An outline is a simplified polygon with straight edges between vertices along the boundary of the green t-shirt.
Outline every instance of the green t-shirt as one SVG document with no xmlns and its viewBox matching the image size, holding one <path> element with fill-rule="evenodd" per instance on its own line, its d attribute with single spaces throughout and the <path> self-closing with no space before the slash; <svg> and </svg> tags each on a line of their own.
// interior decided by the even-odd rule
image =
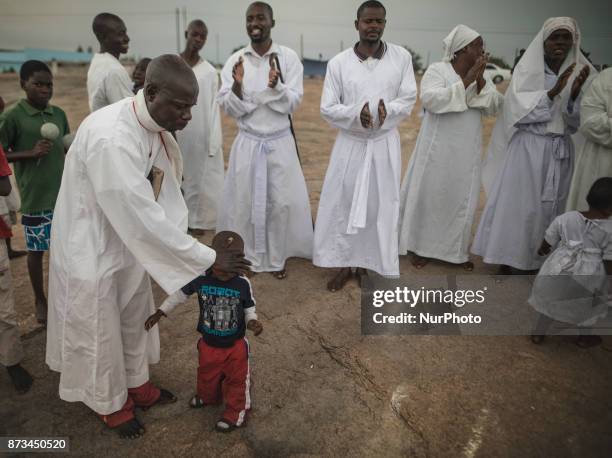
<svg viewBox="0 0 612 458">
<path fill-rule="evenodd" d="M 41 126 L 45 123 L 50 122 L 56 124 L 60 132 L 48 154 L 38 159 L 30 159 L 14 162 L 15 176 L 21 196 L 21 212 L 27 214 L 53 210 L 55 205 L 61 182 L 64 165 L 65 150 L 63 144 L 63 136 L 69 133 L 69 128 L 67 118 L 63 110 L 57 106 L 49 105 L 42 111 L 30 105 L 26 100 L 22 99 L 15 105 L 0 116 L 0 141 L 5 150 L 11 150 L 15 152 L 31 150 L 37 142 L 43 138 L 40 133 Z"/>
</svg>

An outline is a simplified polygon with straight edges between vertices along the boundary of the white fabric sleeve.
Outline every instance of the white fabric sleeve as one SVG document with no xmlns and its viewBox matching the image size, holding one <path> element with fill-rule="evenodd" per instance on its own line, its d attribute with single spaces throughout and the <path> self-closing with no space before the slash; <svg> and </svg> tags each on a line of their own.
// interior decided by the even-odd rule
<svg viewBox="0 0 612 458">
<path fill-rule="evenodd" d="M 253 95 L 253 99 L 257 104 L 266 105 L 271 109 L 285 115 L 291 114 L 298 106 L 301 103 L 303 95 L 303 66 L 298 57 L 292 53 L 286 53 L 287 67 L 283 73 L 284 84 L 279 80 L 275 88 L 271 88 L 267 87 L 264 91 Z"/>
<path fill-rule="evenodd" d="M 515 124 L 517 126 L 521 124 L 526 124 L 543 123 L 551 121 L 552 117 L 552 110 L 554 102 L 548 97 L 547 91 L 542 91 L 542 94 L 538 102 L 534 108 L 527 114 Z"/>
<path fill-rule="evenodd" d="M 222 155 L 222 130 L 220 108 L 215 97 L 219 89 L 219 85 L 217 73 L 216 72 L 210 76 L 208 88 L 210 104 L 209 111 L 210 109 L 210 116 L 208 116 L 209 124 L 207 131 L 209 134 L 208 156 Z"/>
<path fill-rule="evenodd" d="M 112 227 L 127 249 L 163 289 L 170 295 L 206 271 L 215 261 L 216 254 L 214 250 L 200 243 L 194 238 L 181 230 L 177 224 L 169 219 L 164 210 L 155 200 L 150 182 L 146 179 L 147 171 L 147 152 L 143 153 L 135 136 L 123 134 L 100 142 L 88 152 L 85 162 L 86 173 L 95 193 L 97 203 Z"/>
<path fill-rule="evenodd" d="M 440 114 L 454 112 L 462 112 L 468 109 L 466 101 L 466 91 L 463 82 L 460 80 L 448 86 L 446 79 L 436 66 L 432 65 L 428 69 L 423 76 L 421 83 L 421 100 L 424 108 L 431 113 L 436 114 Z"/>
<path fill-rule="evenodd" d="M 175 306 L 185 303 L 189 297 L 180 289 L 174 293 L 168 296 L 164 301 L 159 308 L 163 313 L 167 315 L 173 311 L 177 307 Z"/>
<path fill-rule="evenodd" d="M 252 306 L 244 309 L 245 321 L 247 325 L 249 321 L 253 320 L 257 320 L 256 306 Z"/>
<path fill-rule="evenodd" d="M 561 218 L 565 215 L 561 215 L 556 217 L 550 225 L 545 232 L 544 239 L 550 246 L 554 248 L 559 242 L 561 238 L 561 225 L 562 227 Z"/>
<path fill-rule="evenodd" d="M 250 96 L 244 91 L 244 84 L 242 94 L 243 98 L 241 99 L 231 90 L 234 82 L 232 75 L 233 66 L 239 56 L 235 53 L 226 63 L 221 73 L 221 79 L 222 81 L 221 88 L 217 96 L 217 102 L 224 110 L 228 115 L 236 119 L 240 118 L 253 112 L 258 106 L 257 104 L 252 101 Z"/>
<path fill-rule="evenodd" d="M 580 125 L 580 121 L 581 115 L 580 111 L 581 101 L 582 94 L 580 94 L 574 102 L 569 96 L 567 105 L 563 108 L 562 113 L 563 118 L 567 126 L 568 131 L 571 135 L 577 132 Z"/>
<path fill-rule="evenodd" d="M 337 128 L 348 130 L 361 128 L 360 118 L 360 114 L 363 104 L 357 104 L 347 105 L 343 104 L 342 99 L 343 90 L 342 83 L 342 76 L 339 61 L 333 60 L 328 63 L 321 99 L 320 109 L 321 115 L 328 123 Z"/>
<path fill-rule="evenodd" d="M 134 95 L 129 77 L 125 70 L 118 69 L 109 73 L 104 80 L 104 86 L 105 94 L 109 104 L 115 103 L 127 97 L 133 97 Z"/>
<path fill-rule="evenodd" d="M 402 73 L 402 79 L 398 93 L 396 98 L 390 101 L 384 101 L 387 112 L 386 118 L 380 130 L 384 131 L 388 131 L 396 128 L 402 120 L 409 116 L 417 100 L 417 86 L 411 56 L 406 50 Z"/>
<path fill-rule="evenodd" d="M 466 94 L 467 102 L 468 107 L 472 108 L 481 109 L 483 116 L 493 116 L 499 113 L 502 109 L 504 97 L 497 89 L 494 83 L 488 78 L 484 79 L 486 83 L 479 94 L 477 91 L 477 83 L 474 83 L 468 87 Z"/>
<path fill-rule="evenodd" d="M 609 96 L 612 91 L 612 85 L 605 87 L 605 78 L 606 74 L 602 74 L 594 80 L 590 87 L 586 91 L 581 102 L 581 117 L 582 123 L 579 129 L 587 139 L 608 148 L 612 148 L 612 107 L 608 104 L 612 103 L 612 97 Z M 612 84 L 612 76 L 608 79 Z M 607 71 L 612 73 L 612 70 Z"/>
</svg>

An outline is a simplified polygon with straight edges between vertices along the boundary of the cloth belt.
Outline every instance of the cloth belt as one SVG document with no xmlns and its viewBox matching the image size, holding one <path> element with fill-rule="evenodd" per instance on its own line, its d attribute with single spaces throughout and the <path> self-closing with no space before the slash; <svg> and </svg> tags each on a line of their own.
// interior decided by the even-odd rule
<svg viewBox="0 0 612 458">
<path fill-rule="evenodd" d="M 558 202 L 558 196 L 561 174 L 561 166 L 563 161 L 569 158 L 569 149 L 565 147 L 565 136 L 548 136 L 552 138 L 551 149 L 552 159 L 549 164 L 542 194 L 541 202 L 553 202 L 553 213 L 556 214 Z"/>
<path fill-rule="evenodd" d="M 365 156 L 362 164 L 359 169 L 353 193 L 352 201 L 346 233 L 347 234 L 356 234 L 359 229 L 365 228 L 367 215 L 367 209 L 370 178 L 375 143 L 379 141 L 386 141 L 388 137 L 395 133 L 395 129 L 389 131 L 377 132 L 377 134 L 367 138 L 359 137 L 342 130 L 342 134 L 355 141 L 365 144 L 366 150 Z"/>
<path fill-rule="evenodd" d="M 257 146 L 252 162 L 251 170 L 252 176 L 252 182 L 251 193 L 252 197 L 251 214 L 251 222 L 254 226 L 254 248 L 256 253 L 260 254 L 266 252 L 266 226 L 267 204 L 267 155 L 274 150 L 272 142 L 291 135 L 291 132 L 289 128 L 267 135 L 255 134 L 241 129 L 239 134 L 256 142 Z"/>
</svg>

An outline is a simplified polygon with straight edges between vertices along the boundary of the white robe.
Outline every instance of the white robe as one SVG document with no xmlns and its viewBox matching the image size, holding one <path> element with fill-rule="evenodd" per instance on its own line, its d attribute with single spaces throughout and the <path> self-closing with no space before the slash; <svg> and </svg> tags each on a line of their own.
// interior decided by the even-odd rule
<svg viewBox="0 0 612 458">
<path fill-rule="evenodd" d="M 421 98 L 425 113 L 415 148 L 410 160 L 401 189 L 400 234 L 400 255 L 410 251 L 424 257 L 439 259 L 452 263 L 463 263 L 468 261 L 468 248 L 475 211 L 479 200 L 482 150 L 482 116 L 494 116 L 503 104 L 503 97 L 489 79 L 479 94 L 475 83 L 466 88 L 450 62 L 441 62 L 430 65 L 421 81 Z"/>
<path fill-rule="evenodd" d="M 214 229 L 216 224 L 218 204 L 223 184 L 224 170 L 224 161 L 222 147 L 222 136 L 220 110 L 216 100 L 216 96 L 219 88 L 217 70 L 207 61 L 202 60 L 192 68 L 197 79 L 199 87 L 199 93 L 197 103 L 191 110 L 192 118 L 186 128 L 176 132 L 176 137 L 182 153 L 184 166 L 182 187 L 189 214 L 189 227 L 196 229 Z"/>
<path fill-rule="evenodd" d="M 581 121 L 580 132 L 585 136 L 585 141 L 578 156 L 573 179 L 568 200 L 568 210 L 587 210 L 586 196 L 592 185 L 598 178 L 612 176 L 612 69 L 607 69 L 594 79 L 591 85 L 585 92 L 582 98 L 581 109 Z"/>
<path fill-rule="evenodd" d="M 90 111 L 93 112 L 103 107 L 114 103 L 127 97 L 133 96 L 133 84 L 127 71 L 116 57 L 108 53 L 95 53 L 92 59 L 87 75 L 87 88 Z"/>
<path fill-rule="evenodd" d="M 570 135 L 576 132 L 580 122 L 579 101 L 573 102 L 569 98 L 566 105 L 550 100 L 547 93 L 556 83 L 558 76 L 547 68 L 545 72 L 544 89 L 540 91 L 540 97 L 535 107 L 515 124 L 516 131 L 510 139 L 502 166 L 493 183 L 472 247 L 472 253 L 482 257 L 485 263 L 491 264 L 508 265 L 521 270 L 537 270 L 542 263 L 537 251 L 545 231 L 555 217 L 564 212 L 574 165 L 574 146 Z M 560 124 L 564 130 L 562 134 L 549 132 L 551 123 Z"/>
<path fill-rule="evenodd" d="M 417 89 L 410 53 L 400 46 L 387 43 L 387 49 L 381 60 L 370 58 L 362 62 L 351 48 L 342 52 L 329 61 L 321 100 L 321 116 L 340 131 L 332 151 L 320 198 L 315 230 L 313 264 L 323 267 L 362 267 L 390 277 L 399 276 L 398 239 L 399 200 L 401 165 L 400 137 L 396 126 L 409 115 L 416 101 Z M 361 126 L 360 113 L 365 102 L 369 102 L 369 108 L 374 120 L 374 129 L 367 129 Z M 388 116 L 380 129 L 377 108 L 380 99 L 384 100 Z"/>
<path fill-rule="evenodd" d="M 557 217 L 546 231 L 545 239 L 554 249 L 542 266 L 534 282 L 529 302 L 537 311 L 551 318 L 562 322 L 591 327 L 598 319 L 605 317 L 608 313 L 607 288 L 608 279 L 603 260 L 612 260 L 612 220 L 588 220 L 578 211 L 571 211 Z"/>
<path fill-rule="evenodd" d="M 294 111 L 302 100 L 303 92 L 303 67 L 296 53 L 289 48 L 273 43 L 269 51 L 263 56 L 259 56 L 250 45 L 233 54 L 226 63 L 222 72 L 222 86 L 217 99 L 227 114 L 236 119 L 240 131 L 233 143 L 218 212 L 217 232 L 228 230 L 238 232 L 245 241 L 245 255 L 252 263 L 252 271 L 279 271 L 284 267 L 286 259 L 290 257 L 312 258 L 313 227 L 308 194 L 293 138 L 290 132 L 288 115 Z M 285 83 L 279 82 L 275 88 L 268 88 L 269 59 L 270 53 L 277 53 Z M 243 98 L 238 98 L 231 89 L 233 83 L 232 68 L 241 55 L 244 63 Z"/>
<path fill-rule="evenodd" d="M 46 362 L 52 370 L 61 372 L 59 391 L 60 399 L 72 402 L 83 402 L 98 414 L 109 414 L 118 411 L 126 401 L 128 388 L 140 386 L 149 380 L 149 364 L 159 360 L 159 337 L 157 327 L 145 332 L 144 322 L 155 310 L 149 275 L 169 294 L 174 292 L 204 272 L 214 261 L 216 253 L 187 234 L 187 211 L 176 176 L 180 171 L 178 147 L 167 132 L 162 132 L 145 109 L 137 111 L 135 97 L 106 107 L 88 116 L 81 125 L 68 153 L 53 222 L 49 268 L 49 305 Z M 153 164 L 165 173 L 157 203 L 147 177 Z M 162 145 L 162 133 L 166 146 Z"/>
</svg>

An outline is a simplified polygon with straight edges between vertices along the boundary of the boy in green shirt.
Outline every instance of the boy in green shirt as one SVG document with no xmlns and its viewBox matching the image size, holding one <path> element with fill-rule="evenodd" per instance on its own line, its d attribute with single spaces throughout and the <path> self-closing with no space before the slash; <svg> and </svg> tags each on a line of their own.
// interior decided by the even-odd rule
<svg viewBox="0 0 612 458">
<path fill-rule="evenodd" d="M 47 303 L 43 283 L 43 252 L 48 251 L 53 213 L 62 178 L 65 152 L 62 139 L 69 131 L 68 121 L 63 110 L 56 106 L 49 104 L 53 91 L 52 75 L 47 65 L 39 61 L 31 60 L 24 63 L 20 70 L 20 84 L 27 97 L 4 113 L 0 125 L 0 142 L 5 149 L 8 160 L 15 163 L 15 175 L 22 201 L 21 210 L 28 255 L 28 269 L 36 300 L 36 316 L 39 323 L 45 325 L 47 318 Z M 59 136 L 54 141 L 43 139 L 41 132 L 41 126 L 46 123 L 53 123 L 59 128 Z"/>
</svg>

